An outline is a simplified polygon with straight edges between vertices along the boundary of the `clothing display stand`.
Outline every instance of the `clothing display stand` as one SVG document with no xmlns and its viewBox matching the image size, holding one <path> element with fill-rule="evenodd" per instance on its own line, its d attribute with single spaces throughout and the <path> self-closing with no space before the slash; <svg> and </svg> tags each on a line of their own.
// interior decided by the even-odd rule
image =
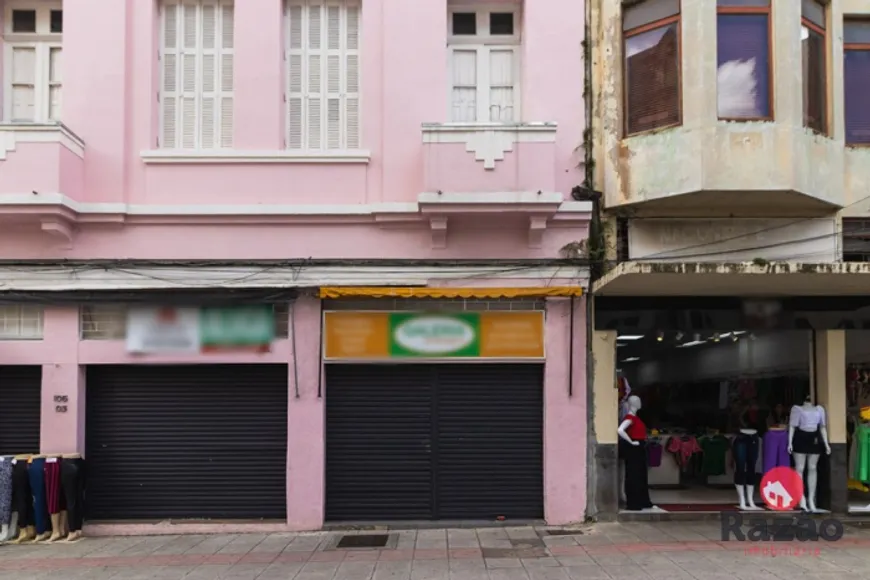
<svg viewBox="0 0 870 580">
<path fill-rule="evenodd" d="M 68 454 L 63 456 L 60 476 L 63 495 L 67 511 L 68 535 L 65 542 L 74 542 L 80 539 L 82 535 L 86 478 L 86 468 L 85 461 L 80 454 Z"/>
<path fill-rule="evenodd" d="M 764 509 L 755 504 L 754 499 L 755 487 L 758 482 L 758 475 L 755 470 L 759 453 L 760 440 L 756 429 L 744 428 L 739 433 L 732 443 L 732 454 L 735 464 L 734 482 L 739 501 L 739 507 L 741 511 L 759 511 Z"/>
</svg>

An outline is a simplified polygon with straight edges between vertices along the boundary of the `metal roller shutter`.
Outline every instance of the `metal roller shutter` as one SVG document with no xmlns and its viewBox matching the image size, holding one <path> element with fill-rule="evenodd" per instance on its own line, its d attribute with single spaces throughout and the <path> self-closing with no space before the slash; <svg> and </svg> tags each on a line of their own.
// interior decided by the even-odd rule
<svg viewBox="0 0 870 580">
<path fill-rule="evenodd" d="M 479 364 L 462 366 L 446 365 L 438 368 L 437 411 L 437 484 L 438 514 L 440 519 L 494 519 L 500 516 L 510 519 L 543 519 L 543 366 L 527 364 L 501 365 Z"/>
<path fill-rule="evenodd" d="M 90 520 L 175 518 L 286 519 L 286 467 L 288 370 L 286 365 L 211 365 L 155 366 L 91 366 L 87 372 L 86 455 L 88 462 L 87 512 Z"/>
<path fill-rule="evenodd" d="M 42 366 L 0 366 L 0 455 L 11 455 L 29 453 L 38 453 L 40 449 L 41 388 L 42 378 Z"/>
<path fill-rule="evenodd" d="M 429 367 L 414 365 L 328 365 L 326 371 L 326 519 L 347 521 L 433 519 L 431 444 L 432 375 Z"/>
<path fill-rule="evenodd" d="M 499 516 L 516 519 L 543 518 L 543 366 L 522 364 L 502 365 L 329 365 L 326 374 L 326 520 L 351 521 L 435 519 L 493 519 Z"/>
</svg>

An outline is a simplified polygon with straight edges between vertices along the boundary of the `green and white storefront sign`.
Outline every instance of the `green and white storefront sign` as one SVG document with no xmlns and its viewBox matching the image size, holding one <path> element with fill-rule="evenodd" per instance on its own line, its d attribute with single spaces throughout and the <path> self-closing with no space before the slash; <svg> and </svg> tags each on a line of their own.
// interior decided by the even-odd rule
<svg viewBox="0 0 870 580">
<path fill-rule="evenodd" d="M 131 308 L 128 313 L 127 338 L 127 351 L 137 353 L 195 353 L 209 350 L 242 349 L 268 349 L 275 337 L 275 323 L 272 305 L 251 305 L 235 307 L 174 307 L 170 306 Z"/>
</svg>

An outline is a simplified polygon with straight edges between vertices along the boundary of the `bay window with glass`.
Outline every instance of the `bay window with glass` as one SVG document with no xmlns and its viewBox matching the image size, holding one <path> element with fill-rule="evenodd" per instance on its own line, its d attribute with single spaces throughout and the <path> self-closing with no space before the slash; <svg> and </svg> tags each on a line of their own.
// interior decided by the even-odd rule
<svg viewBox="0 0 870 580">
<path fill-rule="evenodd" d="M 626 8 L 623 13 L 623 31 L 625 132 L 626 136 L 648 131 L 681 125 L 682 119 L 680 57 L 680 0 L 648 0 Z"/>
<path fill-rule="evenodd" d="M 814 0 L 802 0 L 802 16 L 801 23 L 803 106 L 804 126 L 822 134 L 828 134 L 827 110 L 827 65 L 826 5 Z"/>
<path fill-rule="evenodd" d="M 719 118 L 725 120 L 773 120 L 771 33 L 771 0 L 717 0 L 717 110 Z"/>
<path fill-rule="evenodd" d="M 846 145 L 861 146 L 870 146 L 870 19 L 862 20 L 845 20 L 843 38 L 844 44 L 844 97 L 845 139 Z"/>
</svg>

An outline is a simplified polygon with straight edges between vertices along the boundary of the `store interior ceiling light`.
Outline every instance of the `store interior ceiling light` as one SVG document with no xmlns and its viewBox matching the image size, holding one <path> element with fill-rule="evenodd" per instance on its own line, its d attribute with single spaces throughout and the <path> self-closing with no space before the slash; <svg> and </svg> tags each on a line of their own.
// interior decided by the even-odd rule
<svg viewBox="0 0 870 580">
<path fill-rule="evenodd" d="M 617 335 L 617 340 L 639 340 L 645 337 L 643 336 L 645 335 L 619 335 L 618 337 Z"/>
<path fill-rule="evenodd" d="M 682 340 L 683 336 L 684 336 L 683 332 L 677 332 L 676 336 L 676 340 L 678 341 Z"/>
<path fill-rule="evenodd" d="M 626 344 L 622 343 L 617 343 L 617 348 L 620 348 L 626 346 Z"/>
<path fill-rule="evenodd" d="M 703 340 L 695 340 L 693 341 L 687 342 L 682 344 L 677 347 L 680 348 L 684 348 L 691 347 L 699 345 L 704 344 L 707 342 Z"/>
<path fill-rule="evenodd" d="M 625 359 L 621 362 L 625 363 L 640 361 L 639 357 L 630 357 Z"/>
<path fill-rule="evenodd" d="M 657 336 L 657 341 L 661 342 L 662 341 L 664 340 L 664 334 L 663 332 L 659 332 Z"/>
</svg>

